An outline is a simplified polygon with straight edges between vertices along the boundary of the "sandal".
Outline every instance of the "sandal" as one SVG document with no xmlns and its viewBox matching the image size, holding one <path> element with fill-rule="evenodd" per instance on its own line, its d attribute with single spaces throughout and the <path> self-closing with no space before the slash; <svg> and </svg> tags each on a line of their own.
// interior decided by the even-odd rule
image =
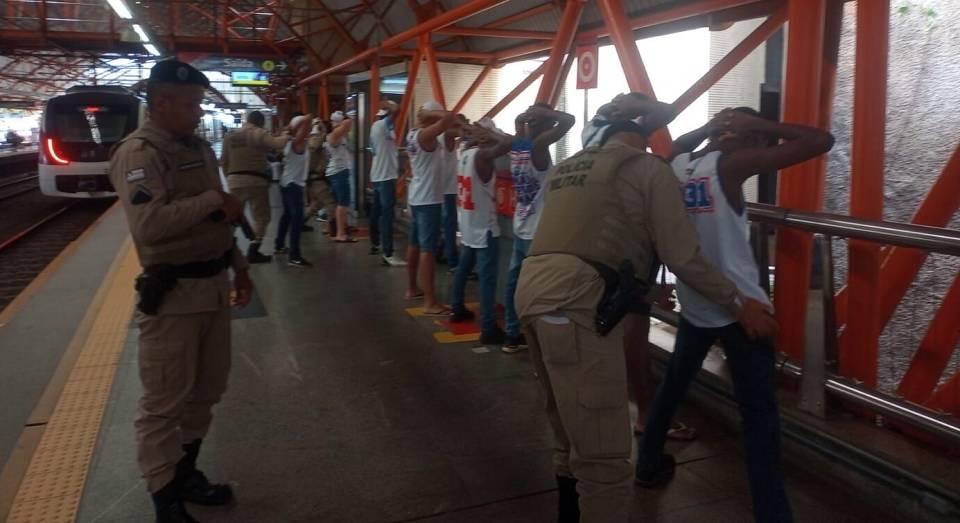
<svg viewBox="0 0 960 523">
<path fill-rule="evenodd" d="M 348 238 L 343 240 L 339 239 L 334 239 L 333 241 L 337 243 L 357 243 L 360 241 L 355 238 Z"/>
<path fill-rule="evenodd" d="M 696 429 L 681 422 L 675 422 L 667 432 L 667 439 L 677 441 L 692 441 L 696 439 L 698 435 Z M 644 434 L 644 430 L 634 425 L 633 430 L 634 435 L 641 436 Z"/>
<path fill-rule="evenodd" d="M 423 315 L 429 317 L 449 317 L 453 311 L 448 307 L 442 307 L 438 310 L 433 312 L 428 311 L 424 311 Z"/>
</svg>

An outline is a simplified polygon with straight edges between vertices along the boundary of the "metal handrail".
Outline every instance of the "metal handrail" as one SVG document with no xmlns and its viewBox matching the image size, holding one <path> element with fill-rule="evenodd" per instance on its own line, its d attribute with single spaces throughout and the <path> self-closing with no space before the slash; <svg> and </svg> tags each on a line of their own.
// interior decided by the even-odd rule
<svg viewBox="0 0 960 523">
<path fill-rule="evenodd" d="M 774 225 L 784 226 L 839 237 L 867 240 L 890 245 L 921 249 L 960 257 L 960 231 L 943 228 L 888 221 L 870 220 L 836 214 L 800 211 L 765 204 L 747 203 L 748 217 L 754 221 Z"/>
</svg>

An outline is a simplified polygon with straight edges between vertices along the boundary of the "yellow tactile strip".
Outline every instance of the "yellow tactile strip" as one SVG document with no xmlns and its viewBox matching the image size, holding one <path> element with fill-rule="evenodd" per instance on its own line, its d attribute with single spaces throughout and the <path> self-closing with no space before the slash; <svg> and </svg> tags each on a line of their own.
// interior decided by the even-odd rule
<svg viewBox="0 0 960 523">
<path fill-rule="evenodd" d="M 19 488 L 7 521 L 37 523 L 74 521 L 82 494 L 87 473 L 120 355 L 126 341 L 135 298 L 132 282 L 139 269 L 134 250 L 127 241 L 124 247 L 126 251 L 116 271 L 108 275 L 109 289 L 48 423 Z"/>
</svg>

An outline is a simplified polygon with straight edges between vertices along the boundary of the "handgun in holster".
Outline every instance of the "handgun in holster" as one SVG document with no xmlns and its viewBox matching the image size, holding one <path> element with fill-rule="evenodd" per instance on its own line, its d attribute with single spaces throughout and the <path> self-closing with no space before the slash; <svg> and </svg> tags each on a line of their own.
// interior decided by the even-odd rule
<svg viewBox="0 0 960 523">
<path fill-rule="evenodd" d="M 614 329 L 627 313 L 636 308 L 637 304 L 644 300 L 648 290 L 648 284 L 636 278 L 634 266 L 630 260 L 624 259 L 616 271 L 606 265 L 598 263 L 591 263 L 604 281 L 604 292 L 597 305 L 595 320 L 595 326 L 597 333 L 601 336 L 605 336 Z"/>
<path fill-rule="evenodd" d="M 156 265 L 145 268 L 144 272 L 135 279 L 135 289 L 138 293 L 137 309 L 147 315 L 156 315 L 163 301 L 165 294 L 174 288 L 178 280 L 172 273 L 172 265 Z"/>
</svg>

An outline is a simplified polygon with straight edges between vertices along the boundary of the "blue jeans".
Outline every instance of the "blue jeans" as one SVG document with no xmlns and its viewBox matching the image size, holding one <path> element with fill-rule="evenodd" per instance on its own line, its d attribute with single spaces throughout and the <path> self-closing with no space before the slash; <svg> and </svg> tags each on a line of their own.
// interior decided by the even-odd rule
<svg viewBox="0 0 960 523">
<path fill-rule="evenodd" d="M 279 249 L 284 246 L 288 230 L 290 235 L 290 259 L 297 259 L 301 257 L 300 242 L 300 237 L 304 219 L 304 188 L 292 183 L 280 188 L 284 210 L 280 220 L 277 236 L 275 242 L 275 248 Z"/>
<path fill-rule="evenodd" d="M 411 246 L 427 252 L 435 252 L 438 246 L 441 224 L 441 204 L 428 204 L 426 205 L 411 205 L 411 222 L 409 242 Z"/>
<path fill-rule="evenodd" d="M 338 206 L 349 207 L 351 202 L 350 187 L 350 172 L 347 168 L 328 176 L 327 179 L 330 184 L 334 199 Z"/>
<path fill-rule="evenodd" d="M 458 229 L 457 198 L 456 194 L 452 195 L 448 194 L 444 196 L 442 212 L 443 237 L 444 253 L 447 259 L 447 265 L 455 268 L 458 264 L 458 253 L 456 243 L 456 234 Z"/>
<path fill-rule="evenodd" d="M 487 248 L 475 248 L 464 246 L 461 252 L 461 257 L 455 273 L 451 295 L 451 306 L 454 312 L 461 312 L 466 309 L 464 293 L 469 274 L 476 264 L 479 280 L 480 314 L 482 332 L 491 332 L 497 327 L 495 312 L 495 299 L 498 262 L 498 239 L 487 232 Z"/>
<path fill-rule="evenodd" d="M 514 303 L 514 297 L 521 268 L 522 262 L 526 257 L 532 240 L 526 240 L 518 238 L 514 238 L 511 260 L 508 272 L 508 278 L 505 291 L 505 319 L 506 333 L 509 338 L 517 338 L 520 334 L 520 325 Z"/>
<path fill-rule="evenodd" d="M 393 228 L 395 215 L 396 191 L 396 179 L 372 183 L 374 191 L 370 219 L 370 238 L 373 245 L 381 246 L 384 256 L 389 257 L 393 255 Z"/>
<path fill-rule="evenodd" d="M 757 522 L 789 522 L 793 520 L 790 504 L 786 494 L 780 463 L 780 420 L 775 393 L 775 354 L 772 345 L 762 340 L 749 341 L 741 325 L 735 323 L 719 328 L 702 328 L 694 326 L 681 317 L 674 350 L 646 422 L 644 436 L 640 444 L 637 467 L 647 469 L 657 467 L 671 421 L 710 348 L 718 338 L 722 341 L 733 379 L 734 391 L 741 415 L 745 459 L 755 518 Z"/>
</svg>

